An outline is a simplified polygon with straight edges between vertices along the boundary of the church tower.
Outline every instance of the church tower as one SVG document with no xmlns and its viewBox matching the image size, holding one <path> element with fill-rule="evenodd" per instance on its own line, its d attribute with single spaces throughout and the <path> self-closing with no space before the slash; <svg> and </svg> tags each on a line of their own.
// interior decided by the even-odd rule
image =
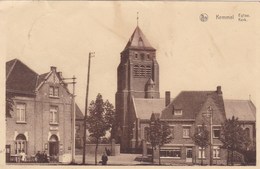
<svg viewBox="0 0 260 169">
<path fill-rule="evenodd" d="M 131 110 L 132 108 L 131 103 L 133 98 L 147 98 L 151 99 L 160 97 L 159 90 L 159 66 L 156 60 L 156 49 L 152 47 L 144 35 L 139 26 L 137 26 L 124 49 L 121 53 L 121 58 L 120 63 L 117 69 L 117 82 L 116 105 L 116 110 L 117 120 L 120 124 L 120 142 L 122 151 L 126 151 L 129 146 L 131 138 L 132 129 L 131 125 L 133 125 L 131 119 L 135 118 Z"/>
</svg>

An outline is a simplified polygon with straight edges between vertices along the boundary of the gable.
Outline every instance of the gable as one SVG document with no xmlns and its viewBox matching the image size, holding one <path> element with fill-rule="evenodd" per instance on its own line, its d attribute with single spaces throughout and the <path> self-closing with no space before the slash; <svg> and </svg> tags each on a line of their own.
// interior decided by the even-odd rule
<svg viewBox="0 0 260 169">
<path fill-rule="evenodd" d="M 46 81 L 50 83 L 57 84 L 61 83 L 60 82 L 60 80 L 57 75 L 57 74 L 52 72 L 49 77 L 48 77 Z"/>
<path fill-rule="evenodd" d="M 196 115 L 196 123 L 198 124 L 202 124 L 203 122 L 206 124 L 210 122 L 210 116 L 213 115 L 212 118 L 213 125 L 221 125 L 226 119 L 225 111 L 223 111 L 223 109 L 220 103 L 221 102 L 220 99 L 223 97 L 213 93 L 212 95 L 209 95 L 207 99 L 203 105 L 201 109 Z M 221 98 L 217 98 L 217 97 L 221 97 Z"/>
</svg>

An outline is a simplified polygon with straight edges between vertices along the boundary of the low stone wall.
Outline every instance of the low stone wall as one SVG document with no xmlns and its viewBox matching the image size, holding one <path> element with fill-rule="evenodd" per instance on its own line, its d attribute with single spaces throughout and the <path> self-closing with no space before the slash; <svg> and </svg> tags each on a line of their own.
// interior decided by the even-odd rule
<svg viewBox="0 0 260 169">
<path fill-rule="evenodd" d="M 111 156 L 115 156 L 120 154 L 120 144 L 100 144 L 98 145 L 98 149 L 97 153 L 98 155 L 102 155 L 104 151 L 105 153 L 107 148 L 108 152 L 109 151 Z M 86 144 L 86 153 L 89 154 L 95 154 L 95 150 L 96 146 L 95 144 Z"/>
</svg>

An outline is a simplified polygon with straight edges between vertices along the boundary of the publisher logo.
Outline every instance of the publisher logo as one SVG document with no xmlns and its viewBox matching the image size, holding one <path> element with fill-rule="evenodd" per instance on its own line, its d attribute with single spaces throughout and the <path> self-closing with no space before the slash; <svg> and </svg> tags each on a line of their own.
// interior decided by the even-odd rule
<svg viewBox="0 0 260 169">
<path fill-rule="evenodd" d="M 206 13 L 202 13 L 199 17 L 202 22 L 206 22 L 208 19 L 208 15 Z"/>
</svg>

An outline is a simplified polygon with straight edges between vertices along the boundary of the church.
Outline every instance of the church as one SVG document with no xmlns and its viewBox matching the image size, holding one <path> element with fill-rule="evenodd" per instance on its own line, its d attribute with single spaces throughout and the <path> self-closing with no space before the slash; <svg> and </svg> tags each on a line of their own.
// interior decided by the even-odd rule
<svg viewBox="0 0 260 169">
<path fill-rule="evenodd" d="M 158 162 L 158 158 L 163 164 L 198 164 L 203 159 L 204 164 L 223 165 L 227 165 L 227 151 L 221 147 L 220 135 L 221 125 L 227 119 L 233 116 L 238 117 L 244 130 L 246 130 L 251 140 L 251 144 L 247 149 L 254 150 L 256 134 L 255 128 L 256 116 L 256 109 L 251 100 L 224 100 L 221 86 L 217 86 L 215 90 L 207 91 L 181 91 L 175 98 L 171 98 L 169 91 L 166 90 L 164 98 L 160 98 L 159 85 L 159 65 L 156 59 L 156 49 L 151 45 L 138 25 L 137 25 L 127 44 L 121 53 L 120 63 L 117 69 L 117 90 L 115 99 L 116 117 L 119 124 L 117 140 L 121 147 L 121 152 L 132 152 L 139 153 L 143 152 L 143 144 L 147 144 L 147 149 L 149 150 L 149 143 L 147 137 L 147 131 L 152 113 L 157 118 L 167 122 L 170 126 L 171 130 L 172 142 L 161 147 L 161 150 L 154 153 L 154 160 Z M 203 122 L 206 124 L 211 136 L 211 147 L 204 149 L 197 147 L 192 139 L 196 127 L 202 126 Z M 244 158 L 243 154 L 236 152 L 236 157 L 241 162 Z M 210 118 L 212 118 L 212 122 L 210 124 Z"/>
<path fill-rule="evenodd" d="M 137 139 L 140 138 L 140 121 L 149 121 L 151 114 L 151 110 L 154 113 L 160 113 L 160 112 L 164 106 L 164 100 L 160 99 L 159 86 L 159 66 L 156 59 L 156 49 L 151 46 L 151 45 L 139 27 L 137 26 L 132 35 L 130 39 L 124 49 L 121 53 L 121 60 L 119 65 L 117 69 L 117 76 L 118 78 L 116 98 L 116 112 L 120 127 L 121 133 L 120 137 L 121 151 L 124 152 L 128 152 L 140 146 L 141 142 L 142 141 Z M 137 111 L 140 107 L 141 110 Z M 150 111 L 145 111 L 148 109 Z"/>
</svg>

